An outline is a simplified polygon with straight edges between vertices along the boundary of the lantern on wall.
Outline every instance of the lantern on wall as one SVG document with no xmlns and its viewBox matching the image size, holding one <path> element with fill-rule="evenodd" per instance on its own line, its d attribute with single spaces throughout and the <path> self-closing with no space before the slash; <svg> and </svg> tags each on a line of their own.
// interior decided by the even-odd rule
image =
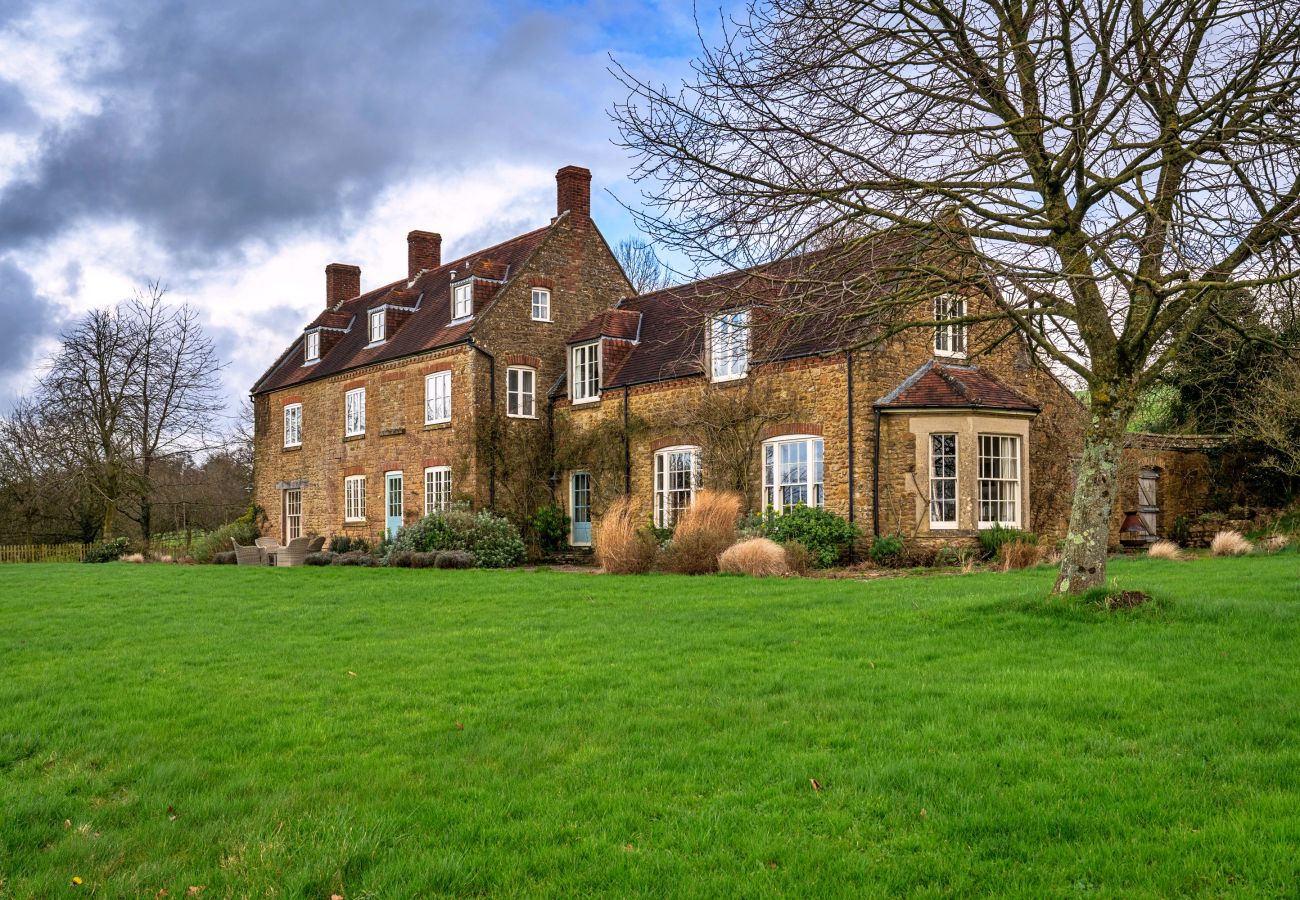
<svg viewBox="0 0 1300 900">
<path fill-rule="evenodd" d="M 1151 534 L 1137 510 L 1126 512 L 1120 530 L 1120 542 L 1123 547 L 1142 547 L 1154 540 L 1155 536 Z"/>
</svg>

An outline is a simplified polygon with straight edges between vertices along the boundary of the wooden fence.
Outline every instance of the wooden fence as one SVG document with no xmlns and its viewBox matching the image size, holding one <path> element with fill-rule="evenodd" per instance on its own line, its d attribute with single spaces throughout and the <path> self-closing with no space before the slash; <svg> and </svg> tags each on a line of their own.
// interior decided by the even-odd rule
<svg viewBox="0 0 1300 900">
<path fill-rule="evenodd" d="M 64 544 L 0 545 L 0 563 L 65 562 L 81 562 L 93 544 L 62 543 Z M 150 557 L 156 559 L 164 556 L 173 559 L 178 559 L 189 555 L 189 546 L 182 540 L 161 540 L 151 543 Z"/>
<path fill-rule="evenodd" d="M 55 544 L 0 545 L 0 563 L 43 562 L 80 562 L 91 545 L 72 543 Z"/>
</svg>

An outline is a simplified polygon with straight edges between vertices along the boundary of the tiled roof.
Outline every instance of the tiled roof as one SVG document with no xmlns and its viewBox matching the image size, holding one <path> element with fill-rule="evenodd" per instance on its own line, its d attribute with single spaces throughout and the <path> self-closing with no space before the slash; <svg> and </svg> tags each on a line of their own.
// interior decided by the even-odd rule
<svg viewBox="0 0 1300 900">
<path fill-rule="evenodd" d="M 637 339 L 640 331 L 641 313 L 635 310 L 624 308 L 617 308 L 604 311 L 590 320 L 569 337 L 568 344 L 593 340 L 599 337 L 605 337 L 633 341 Z"/>
<path fill-rule="evenodd" d="M 253 388 L 253 393 L 259 394 L 346 371 L 350 369 L 455 344 L 472 335 L 475 320 L 451 324 L 450 292 L 451 274 L 454 270 L 461 281 L 470 271 L 494 279 L 508 279 L 521 268 L 550 230 L 544 227 L 460 258 L 419 275 L 411 285 L 406 278 L 360 295 L 321 312 L 308 328 L 320 326 L 349 329 L 316 363 L 303 366 L 302 337 L 297 338 Z M 365 314 L 369 309 L 385 304 L 408 308 L 417 307 L 384 343 L 369 348 Z M 476 294 L 477 313 L 483 312 L 480 296 Z"/>
<path fill-rule="evenodd" d="M 958 409 L 973 408 L 1034 413 L 1040 412 L 1039 406 L 990 375 L 973 366 L 942 363 L 930 360 L 874 405 L 878 408 L 885 409 L 951 408 Z"/>
<path fill-rule="evenodd" d="M 614 388 L 703 373 L 705 324 L 710 316 L 728 308 L 751 308 L 752 359 L 757 363 L 833 352 L 866 339 L 879 324 L 858 318 L 866 300 L 890 291 L 891 272 L 902 271 L 901 261 L 924 250 L 919 241 L 900 232 L 889 232 L 851 247 L 815 252 L 763 266 L 731 273 L 619 301 L 616 312 L 637 314 L 639 329 L 635 345 L 618 367 L 601 373 L 604 387 Z M 583 326 L 569 341 L 593 339 L 598 334 L 610 336 L 605 313 Z M 799 297 L 797 305 L 784 303 L 791 297 Z"/>
</svg>

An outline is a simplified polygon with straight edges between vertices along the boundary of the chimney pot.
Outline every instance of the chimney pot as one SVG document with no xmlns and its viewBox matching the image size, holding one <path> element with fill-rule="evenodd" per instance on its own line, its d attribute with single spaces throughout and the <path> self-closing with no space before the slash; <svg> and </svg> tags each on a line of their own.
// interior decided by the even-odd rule
<svg viewBox="0 0 1300 900">
<path fill-rule="evenodd" d="M 591 171 L 585 168 L 570 165 L 562 168 L 556 173 L 557 189 L 557 215 L 569 211 L 576 221 L 584 222 L 590 218 L 590 193 Z"/>
<path fill-rule="evenodd" d="M 441 248 L 442 236 L 437 233 L 416 230 L 408 233 L 408 278 L 413 279 L 422 271 L 436 269 L 441 265 Z"/>
<path fill-rule="evenodd" d="M 332 308 L 345 301 L 359 296 L 361 271 L 360 267 L 353 265 L 338 263 L 331 263 L 325 267 L 326 279 L 326 308 Z"/>
</svg>

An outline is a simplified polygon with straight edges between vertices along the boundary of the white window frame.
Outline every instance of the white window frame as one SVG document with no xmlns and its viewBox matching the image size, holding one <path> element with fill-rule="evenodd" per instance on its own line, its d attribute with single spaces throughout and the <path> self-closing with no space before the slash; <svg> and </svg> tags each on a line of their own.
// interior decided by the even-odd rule
<svg viewBox="0 0 1300 900">
<path fill-rule="evenodd" d="M 452 320 L 454 321 L 471 318 L 473 314 L 473 279 L 471 278 L 452 285 L 452 295 L 451 299 L 452 309 Z M 462 304 L 464 309 L 462 313 Z"/>
<path fill-rule="evenodd" d="M 531 290 L 531 317 L 533 321 L 546 322 L 551 322 L 551 292 L 548 288 L 534 287 Z"/>
<path fill-rule="evenodd" d="M 750 309 L 731 310 L 711 318 L 709 325 L 709 352 L 711 381 L 718 382 L 741 379 L 748 375 L 750 360 Z"/>
<path fill-rule="evenodd" d="M 533 367 L 513 366 L 507 368 L 507 416 L 511 418 L 536 419 L 536 389 L 537 373 Z M 526 375 L 529 384 L 527 392 L 522 389 Z"/>
<path fill-rule="evenodd" d="M 283 490 L 283 501 L 284 519 L 283 528 L 286 545 L 290 540 L 302 536 L 302 491 L 299 487 Z"/>
<path fill-rule="evenodd" d="M 364 435 L 366 430 L 365 391 L 364 386 L 347 391 L 345 395 L 345 436 L 349 437 Z M 356 405 L 355 415 L 353 409 Z"/>
<path fill-rule="evenodd" d="M 978 528 L 984 529 L 996 526 L 1015 528 L 1021 527 L 1022 511 L 1021 507 L 1022 443 L 1020 435 L 1006 434 L 980 433 L 977 437 L 978 445 L 978 487 L 977 504 Z M 994 519 L 986 517 L 986 506 L 989 502 L 998 505 L 997 513 L 1005 512 L 1005 504 L 1010 504 L 1012 516 L 998 516 Z M 998 442 L 999 455 L 991 456 L 988 451 L 993 441 Z M 1008 460 L 1014 465 L 1014 472 L 1008 476 L 1003 469 Z M 1003 455 L 1003 449 L 1008 446 L 1013 450 L 1010 456 Z M 993 466 L 985 463 L 998 462 L 996 475 Z"/>
<path fill-rule="evenodd" d="M 702 487 L 701 448 L 693 445 L 677 445 L 656 450 L 654 456 L 654 521 L 657 528 L 673 528 L 680 514 L 693 504 L 696 492 Z M 689 467 L 686 474 L 688 483 L 685 488 L 671 483 L 672 475 L 681 473 L 680 468 L 674 473 L 672 466 L 674 458 L 684 454 L 689 454 Z M 675 505 L 671 503 L 675 495 L 687 494 L 685 503 Z"/>
<path fill-rule="evenodd" d="M 960 440 L 955 432 L 934 432 L 929 435 L 930 454 L 929 459 L 929 526 L 931 530 L 957 529 L 960 511 L 959 494 L 960 478 L 959 474 Z M 940 504 L 951 501 L 952 507 L 952 519 L 940 518 L 936 516 Z M 951 457 L 951 475 L 936 475 L 942 457 Z M 946 439 L 951 437 L 951 455 L 936 445 L 936 439 Z M 940 486 L 951 485 L 951 496 L 939 497 Z"/>
<path fill-rule="evenodd" d="M 424 469 L 424 514 L 428 515 L 435 512 L 445 511 L 451 509 L 452 472 L 450 466 L 432 466 Z"/>
<path fill-rule="evenodd" d="M 764 442 L 762 446 L 762 493 L 764 508 L 770 508 L 779 514 L 800 504 L 800 500 L 787 504 L 782 495 L 787 486 L 782 480 L 782 447 L 793 450 L 803 444 L 806 463 L 805 476 L 803 482 L 790 482 L 789 487 L 794 489 L 802 484 L 808 499 L 806 505 L 823 509 L 825 500 L 824 449 L 824 438 L 816 435 L 795 434 L 778 436 Z"/>
<path fill-rule="evenodd" d="M 370 311 L 368 319 L 368 330 L 369 344 L 372 345 L 383 343 L 386 339 L 386 312 L 383 308 Z"/>
<path fill-rule="evenodd" d="M 344 483 L 344 522 L 366 522 L 366 500 L 365 496 L 366 476 L 362 475 L 345 476 Z"/>
<path fill-rule="evenodd" d="M 283 407 L 283 448 L 289 448 L 302 447 L 302 402 L 287 404 Z"/>
<path fill-rule="evenodd" d="M 452 418 L 452 401 L 451 386 L 452 374 L 449 370 L 426 374 L 425 381 L 425 424 L 430 425 L 450 422 Z"/>
<path fill-rule="evenodd" d="M 320 331 L 306 332 L 304 340 L 304 364 L 314 363 L 319 361 L 320 357 Z"/>
<path fill-rule="evenodd" d="M 570 380 L 572 404 L 579 404 L 599 402 L 601 394 L 601 368 L 602 356 L 600 340 L 577 345 L 571 348 Z M 591 386 L 593 370 L 595 387 L 593 391 Z M 579 356 L 584 357 L 580 363 Z"/>
<path fill-rule="evenodd" d="M 936 298 L 934 302 L 934 316 L 936 323 L 933 345 L 934 356 L 957 358 L 965 358 L 967 354 L 967 326 L 963 323 L 954 323 L 946 320 L 965 318 L 966 314 L 966 299 L 958 295 L 946 294 Z"/>
</svg>

